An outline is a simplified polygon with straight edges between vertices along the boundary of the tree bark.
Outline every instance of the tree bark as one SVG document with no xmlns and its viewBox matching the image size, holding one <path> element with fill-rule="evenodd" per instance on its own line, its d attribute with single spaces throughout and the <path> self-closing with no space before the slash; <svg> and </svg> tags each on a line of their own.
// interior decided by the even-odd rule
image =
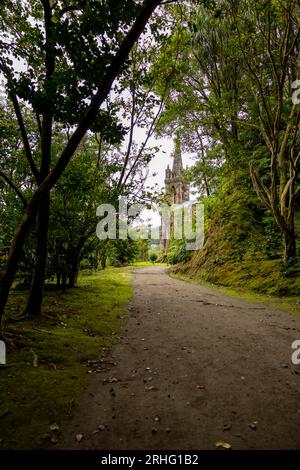
<svg viewBox="0 0 300 470">
<path fill-rule="evenodd" d="M 294 258 L 296 257 L 296 241 L 295 230 L 291 229 L 284 234 L 284 240 L 285 246 L 284 257 L 284 261 L 289 261 Z"/>
<path fill-rule="evenodd" d="M 65 262 L 62 269 L 62 292 L 65 293 L 66 293 L 67 279 L 67 265 Z"/>
<path fill-rule="evenodd" d="M 39 209 L 37 224 L 37 236 L 35 250 L 35 265 L 28 299 L 25 314 L 31 317 L 38 317 L 41 313 L 46 270 L 48 250 L 48 236 L 50 209 L 50 193 L 47 193 Z M 49 174 L 51 162 L 52 136 L 53 119 L 51 114 L 45 113 L 41 125 L 41 163 L 40 170 L 36 176 L 39 185 Z M 55 70 L 55 50 L 51 41 L 53 36 L 51 17 L 52 19 L 52 10 L 49 0 L 43 0 L 46 41 L 46 55 L 45 59 L 46 73 L 46 80 L 50 80 Z"/>
<path fill-rule="evenodd" d="M 30 290 L 26 308 L 25 311 L 25 315 L 32 317 L 36 317 L 40 316 L 41 312 L 44 287 L 46 271 L 48 250 L 48 233 L 49 223 L 50 201 L 50 196 L 49 193 L 47 197 L 44 201 L 39 211 L 38 217 L 37 234 L 35 260 L 35 266 Z"/>
<path fill-rule="evenodd" d="M 3 316 L 10 289 L 14 280 L 22 250 L 24 244 L 28 233 L 37 215 L 41 205 L 64 171 L 86 133 L 97 116 L 100 107 L 110 92 L 113 82 L 119 74 L 132 48 L 142 33 L 149 19 L 156 8 L 161 3 L 161 0 L 146 0 L 143 5 L 131 29 L 130 29 L 102 80 L 100 84 L 97 92 L 93 97 L 89 106 L 84 116 L 71 137 L 54 168 L 39 186 L 30 201 L 25 215 L 18 228 L 10 249 L 6 268 L 3 273 L 0 280 L 0 323 Z"/>
<path fill-rule="evenodd" d="M 107 261 L 107 255 L 105 254 L 101 256 L 101 266 L 102 270 L 105 270 Z"/>
<path fill-rule="evenodd" d="M 18 265 L 19 260 L 22 253 L 23 246 L 26 240 L 27 235 L 35 219 L 37 210 L 31 210 L 26 213 L 21 224 L 20 224 L 18 228 L 9 252 L 7 266 L 1 277 L 0 282 L 0 320 L 1 322 L 7 300 L 11 286 L 14 280 Z"/>
<path fill-rule="evenodd" d="M 69 287 L 71 288 L 75 287 L 79 270 L 82 250 L 84 246 L 84 245 L 90 236 L 94 233 L 94 229 L 93 229 L 82 235 L 74 249 L 73 248 L 72 253 L 70 257 L 70 263 L 71 267 L 69 277 Z"/>
<path fill-rule="evenodd" d="M 56 286 L 59 288 L 61 284 L 61 272 L 58 272 L 57 270 L 56 275 Z"/>
<path fill-rule="evenodd" d="M 71 267 L 69 277 L 69 284 L 68 282 L 69 288 L 73 288 L 76 286 L 78 273 L 79 269 L 80 261 L 80 252 L 76 251 L 72 259 Z"/>
</svg>

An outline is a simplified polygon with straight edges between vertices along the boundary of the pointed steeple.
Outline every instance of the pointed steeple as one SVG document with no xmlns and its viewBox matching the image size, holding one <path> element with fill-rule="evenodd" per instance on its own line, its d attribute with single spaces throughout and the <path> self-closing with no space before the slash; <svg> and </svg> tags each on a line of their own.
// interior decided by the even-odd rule
<svg viewBox="0 0 300 470">
<path fill-rule="evenodd" d="M 172 156 L 173 158 L 173 163 L 172 172 L 169 167 L 166 169 L 165 186 L 165 192 L 169 200 L 169 204 L 181 204 L 184 202 L 189 200 L 189 185 L 184 179 L 184 172 L 182 160 L 181 148 L 180 135 L 179 137 L 179 130 L 176 135 L 175 142 L 175 148 Z"/>
<path fill-rule="evenodd" d="M 173 174 L 177 176 L 181 176 L 183 169 L 182 157 L 181 152 L 181 144 L 179 134 L 179 132 L 178 131 L 176 136 L 175 143 L 175 150 L 173 158 Z"/>
</svg>

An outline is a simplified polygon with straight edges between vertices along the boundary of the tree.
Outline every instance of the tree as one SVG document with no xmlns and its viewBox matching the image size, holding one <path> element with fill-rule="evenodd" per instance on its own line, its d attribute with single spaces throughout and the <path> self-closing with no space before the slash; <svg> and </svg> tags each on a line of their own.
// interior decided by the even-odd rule
<svg viewBox="0 0 300 470">
<path fill-rule="evenodd" d="M 0 44 L 3 55 L 1 62 L 1 69 L 7 79 L 7 91 L 16 105 L 16 112 L 29 166 L 39 179 L 38 186 L 29 203 L 23 219 L 18 228 L 11 247 L 6 268 L 1 276 L 0 285 L 0 319 L 2 318 L 10 289 L 14 279 L 23 246 L 27 235 L 42 206 L 47 203 L 50 192 L 61 176 L 86 133 L 94 123 L 99 115 L 100 107 L 108 95 L 114 81 L 121 72 L 132 48 L 142 33 L 153 12 L 161 2 L 160 0 L 147 0 L 141 5 L 130 2 L 131 9 L 122 2 L 79 2 L 73 5 L 64 6 L 62 2 L 57 2 L 53 5 L 49 0 L 42 0 L 42 10 L 39 3 L 34 1 L 22 8 L 12 0 L 1 7 L 2 24 L 6 39 Z M 41 162 L 39 175 L 34 161 L 22 117 L 19 113 L 18 103 L 20 98 L 26 100 L 32 107 L 36 114 L 41 136 Z M 50 171 L 52 134 L 54 119 L 65 121 L 68 115 L 74 118 L 74 131 L 53 168 Z M 19 73 L 19 80 L 14 73 L 12 60 L 4 52 L 9 47 L 14 57 L 27 61 L 27 72 Z M 36 21 L 33 27 L 32 18 Z M 30 22 L 28 12 L 30 6 Z M 16 24 L 18 29 L 15 34 Z"/>
<path fill-rule="evenodd" d="M 136 258 L 138 252 L 138 248 L 135 240 L 128 239 L 126 240 L 109 240 L 107 246 L 107 254 L 111 264 L 114 266 L 120 266 L 129 264 L 133 262 Z"/>
<path fill-rule="evenodd" d="M 300 143 L 300 108 L 299 104 L 291 102 L 292 84 L 296 79 L 299 53 L 299 4 L 295 1 L 286 1 L 278 5 L 273 2 L 253 2 L 253 15 L 247 15 L 247 41 L 243 25 L 238 29 L 240 48 L 243 55 L 244 71 L 251 84 L 251 93 L 258 113 L 260 130 L 270 155 L 270 168 L 268 178 L 262 176 L 250 161 L 250 173 L 256 193 L 265 206 L 270 210 L 284 238 L 285 249 L 284 254 L 284 260 L 288 261 L 296 256 L 295 211 L 295 203 L 300 190 L 297 180 L 299 173 Z"/>
<path fill-rule="evenodd" d="M 193 153 L 198 154 L 196 166 L 190 173 L 202 193 L 211 194 L 217 187 L 220 176 L 231 180 L 234 174 L 238 175 L 235 190 L 243 172 L 245 181 L 245 194 L 250 191 L 249 182 L 267 211 L 271 212 L 284 240 L 284 259 L 289 260 L 296 255 L 296 240 L 294 223 L 295 207 L 299 192 L 298 187 L 299 175 L 299 104 L 291 104 L 292 86 L 297 77 L 297 64 L 299 53 L 299 6 L 297 1 L 274 2 L 270 0 L 258 2 L 222 0 L 217 2 L 204 0 L 196 9 L 190 25 L 190 36 L 187 31 L 181 35 L 179 51 L 180 62 L 166 106 L 167 111 L 161 120 L 162 132 L 169 132 L 174 123 L 181 130 L 184 142 L 191 148 L 190 143 L 194 141 Z"/>
<path fill-rule="evenodd" d="M 299 52 L 299 6 L 297 1 L 285 1 L 278 4 L 271 1 L 237 3 L 223 0 L 218 6 L 219 10 L 208 14 L 208 20 L 203 26 L 203 18 L 199 18 L 196 29 L 195 43 L 199 50 L 198 57 L 204 61 L 207 49 L 203 47 L 213 35 L 219 42 L 215 50 L 223 51 L 223 44 L 227 45 L 226 55 L 217 55 L 213 67 L 207 66 L 207 77 L 212 77 L 214 96 L 221 98 L 220 90 L 226 93 L 225 109 L 230 121 L 231 133 L 239 144 L 242 127 L 247 125 L 257 131 L 264 142 L 258 141 L 249 160 L 251 178 L 257 195 L 272 214 L 284 238 L 284 260 L 286 261 L 296 256 L 296 241 L 294 222 L 295 204 L 298 192 L 297 185 L 299 150 L 299 106 L 291 103 L 292 90 L 291 85 L 297 77 L 297 63 Z M 260 174 L 254 164 L 263 146 L 270 154 L 270 168 L 269 173 Z M 230 84 L 230 88 L 224 88 L 224 72 L 228 73 L 226 81 Z M 225 56 L 229 65 L 223 67 Z M 219 102 L 217 106 L 220 111 Z"/>
</svg>

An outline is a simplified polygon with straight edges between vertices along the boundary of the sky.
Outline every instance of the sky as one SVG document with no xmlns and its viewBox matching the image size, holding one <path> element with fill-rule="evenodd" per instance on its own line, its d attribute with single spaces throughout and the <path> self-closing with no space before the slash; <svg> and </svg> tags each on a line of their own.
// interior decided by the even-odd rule
<svg viewBox="0 0 300 470">
<path fill-rule="evenodd" d="M 159 138 L 152 136 L 149 140 L 147 146 L 161 146 L 160 150 L 152 160 L 149 165 L 148 176 L 146 180 L 145 186 L 150 188 L 157 184 L 157 191 L 161 191 L 164 187 L 165 171 L 168 165 L 172 168 L 172 158 L 171 156 L 174 150 L 174 140 L 169 137 Z M 160 218 L 158 214 L 151 213 L 150 211 L 144 211 L 141 217 L 142 221 L 147 221 L 155 226 L 160 225 Z M 143 129 L 137 128 L 135 132 L 134 139 L 137 144 L 141 144 L 144 140 L 146 131 Z M 189 167 L 193 165 L 193 159 L 191 155 L 182 153 L 183 164 L 184 168 Z M 16 73 L 25 69 L 25 65 L 13 58 L 14 66 Z M 125 138 L 124 146 L 126 147 L 126 140 Z M 4 77 L 0 76 L 0 80 Z M 151 176 L 155 173 L 156 176 Z M 175 139 L 175 132 L 174 137 Z"/>
<path fill-rule="evenodd" d="M 160 138 L 152 137 L 148 145 L 156 145 L 161 146 L 161 149 L 157 155 L 153 158 L 149 165 L 149 173 L 146 182 L 146 186 L 151 187 L 156 183 L 158 186 L 158 190 L 164 189 L 165 171 L 168 165 L 172 168 L 173 160 L 171 156 L 174 150 L 175 144 L 173 138 Z M 145 210 L 142 214 L 142 221 L 147 222 L 149 218 L 149 223 L 155 226 L 160 225 L 160 216 L 150 211 Z M 191 167 L 194 163 L 192 155 L 182 153 L 183 167 Z M 137 141 L 142 138 L 142 132 L 137 132 Z M 152 177 L 153 173 L 155 173 L 156 177 Z"/>
</svg>

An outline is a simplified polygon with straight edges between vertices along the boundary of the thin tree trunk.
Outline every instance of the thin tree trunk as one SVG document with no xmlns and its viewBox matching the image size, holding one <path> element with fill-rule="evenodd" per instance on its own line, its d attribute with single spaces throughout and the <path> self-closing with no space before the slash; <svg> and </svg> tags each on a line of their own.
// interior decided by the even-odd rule
<svg viewBox="0 0 300 470">
<path fill-rule="evenodd" d="M 78 273 L 79 269 L 80 261 L 80 253 L 76 252 L 73 259 L 72 258 L 72 263 L 69 276 L 69 286 L 70 288 L 74 288 L 76 286 Z"/>
<path fill-rule="evenodd" d="M 38 317 L 41 313 L 48 251 L 48 234 L 50 210 L 50 193 L 49 191 L 40 206 L 38 214 L 37 229 L 37 237 L 35 251 L 35 264 L 33 276 L 25 313 L 27 315 L 31 317 Z M 44 114 L 41 126 L 41 165 L 40 170 L 37 176 L 37 181 L 39 185 L 48 175 L 50 171 L 51 159 L 52 137 L 53 117 L 49 114 Z M 52 41 L 53 34 L 52 13 L 52 8 L 49 0 L 43 1 L 46 40 L 46 55 L 45 59 L 46 71 L 46 80 L 50 80 L 55 70 L 55 51 Z"/>
<path fill-rule="evenodd" d="M 27 212 L 17 230 L 15 237 L 11 246 L 8 258 L 7 266 L 0 279 L 0 321 L 2 320 L 5 307 L 8 297 L 11 286 L 14 280 L 18 265 L 18 264 L 27 235 L 35 219 L 38 207 L 36 210 L 32 210 Z"/>
<path fill-rule="evenodd" d="M 67 264 L 65 263 L 62 270 L 62 292 L 65 293 L 66 293 L 67 277 Z"/>
<path fill-rule="evenodd" d="M 284 253 L 284 261 L 288 261 L 296 257 L 296 240 L 295 231 L 293 227 L 291 230 L 287 231 L 284 235 L 285 250 Z"/>
<path fill-rule="evenodd" d="M 106 267 L 107 259 L 107 255 L 105 254 L 106 255 L 102 255 L 101 258 L 101 267 L 103 271 Z"/>
<path fill-rule="evenodd" d="M 113 82 L 119 74 L 132 48 L 142 33 L 149 19 L 156 8 L 162 2 L 159 0 L 146 0 L 132 27 L 127 34 L 105 75 L 96 94 L 92 98 L 90 105 L 66 146 L 54 168 L 39 186 L 28 205 L 26 213 L 17 230 L 11 246 L 6 267 L 0 279 L 0 324 L 2 320 L 10 289 L 15 278 L 20 258 L 25 241 L 29 231 L 38 213 L 40 207 L 43 202 L 64 171 L 90 126 L 94 121 L 97 116 L 100 107 L 110 92 Z"/>
<path fill-rule="evenodd" d="M 50 197 L 49 193 L 47 197 L 44 201 L 39 211 L 38 217 L 37 236 L 36 244 L 35 265 L 31 286 L 26 308 L 25 310 L 25 314 L 31 317 L 38 317 L 41 313 L 43 295 L 47 261 L 48 249 L 48 235 L 49 221 L 50 201 Z"/>
</svg>

